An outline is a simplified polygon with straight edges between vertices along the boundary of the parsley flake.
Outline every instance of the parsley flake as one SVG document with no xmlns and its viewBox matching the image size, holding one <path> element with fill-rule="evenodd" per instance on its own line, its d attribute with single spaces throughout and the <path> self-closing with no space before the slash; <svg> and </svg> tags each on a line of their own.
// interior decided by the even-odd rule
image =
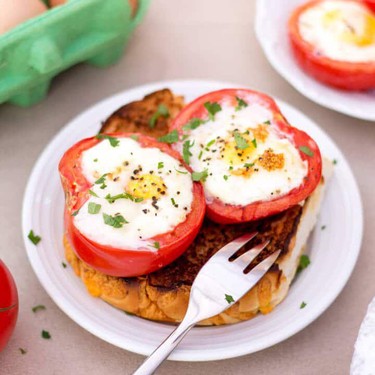
<svg viewBox="0 0 375 375">
<path fill-rule="evenodd" d="M 104 189 L 108 186 L 105 183 L 105 178 L 107 175 L 108 174 L 103 174 L 99 179 L 95 181 L 95 184 L 101 184 L 100 189 Z"/>
<path fill-rule="evenodd" d="M 234 138 L 236 145 L 239 149 L 246 149 L 250 146 L 249 145 L 246 140 L 246 139 L 241 136 L 236 130 L 234 133 Z"/>
<path fill-rule="evenodd" d="M 194 143 L 194 140 L 192 143 L 189 141 L 185 141 L 183 144 L 183 159 L 188 165 L 190 162 L 190 156 L 192 156 L 192 153 L 190 152 L 190 148 L 193 147 Z"/>
<path fill-rule="evenodd" d="M 332 163 L 333 161 L 333 165 L 337 165 L 338 162 L 337 159 L 333 159 Z"/>
<path fill-rule="evenodd" d="M 160 243 L 156 241 L 155 240 L 153 247 L 157 249 L 160 249 Z"/>
<path fill-rule="evenodd" d="M 143 201 L 143 198 L 137 198 L 128 193 L 123 193 L 116 195 L 112 196 L 111 194 L 107 194 L 105 197 L 106 200 L 111 204 L 115 202 L 116 200 L 121 199 L 128 199 L 134 202 L 138 203 Z"/>
<path fill-rule="evenodd" d="M 307 305 L 307 303 L 303 302 L 302 302 L 300 306 L 300 309 L 302 309 L 306 307 Z"/>
<path fill-rule="evenodd" d="M 235 111 L 238 111 L 248 106 L 247 102 L 246 102 L 242 99 L 238 97 L 236 97 L 237 102 L 237 106 L 235 107 Z"/>
<path fill-rule="evenodd" d="M 158 169 L 162 169 L 164 167 L 164 163 L 163 162 L 159 162 L 158 165 Z"/>
<path fill-rule="evenodd" d="M 222 110 L 222 107 L 216 102 L 207 102 L 203 104 L 205 105 L 204 106 L 208 112 L 210 120 L 214 121 L 214 117 L 216 113 Z"/>
<path fill-rule="evenodd" d="M 180 173 L 181 174 L 188 174 L 188 172 L 186 171 L 182 171 L 175 168 L 174 168 L 176 172 Z"/>
<path fill-rule="evenodd" d="M 95 137 L 100 140 L 107 139 L 112 147 L 116 147 L 118 146 L 120 142 L 117 138 L 104 134 L 99 134 Z"/>
<path fill-rule="evenodd" d="M 92 160 L 95 162 L 98 162 L 98 158 L 96 158 Z"/>
<path fill-rule="evenodd" d="M 206 146 L 206 149 L 208 149 L 215 143 L 215 139 L 214 139 L 210 141 L 209 141 Z"/>
<path fill-rule="evenodd" d="M 194 172 L 192 173 L 192 177 L 193 181 L 200 181 L 205 182 L 207 177 L 208 177 L 208 170 L 206 169 L 201 172 Z"/>
<path fill-rule="evenodd" d="M 175 198 L 171 198 L 172 205 L 175 207 L 178 207 L 178 203 L 177 205 L 174 199 Z"/>
<path fill-rule="evenodd" d="M 229 304 L 234 303 L 232 302 L 236 302 L 235 301 L 231 295 L 225 294 L 225 299 L 228 303 Z"/>
<path fill-rule="evenodd" d="M 76 210 L 70 215 L 73 216 L 77 216 L 79 212 L 79 208 L 78 210 Z"/>
<path fill-rule="evenodd" d="M 150 128 L 154 128 L 156 124 L 157 121 L 160 117 L 167 118 L 170 116 L 168 108 L 163 104 L 160 104 L 157 109 L 157 110 L 153 115 L 150 120 L 149 123 Z"/>
<path fill-rule="evenodd" d="M 103 217 L 104 223 L 115 228 L 122 228 L 124 224 L 126 224 L 129 222 L 121 215 L 115 215 L 113 216 L 103 213 Z"/>
<path fill-rule="evenodd" d="M 36 245 L 41 241 L 41 237 L 37 235 L 32 231 L 34 230 L 30 230 L 29 234 L 28 235 L 29 240 L 35 245 Z"/>
<path fill-rule="evenodd" d="M 51 336 L 49 332 L 44 330 L 42 330 L 41 335 L 42 338 L 45 339 L 51 339 Z"/>
<path fill-rule="evenodd" d="M 99 197 L 98 196 L 94 191 L 90 190 L 88 190 L 89 194 L 95 197 Z"/>
<path fill-rule="evenodd" d="M 307 268 L 310 264 L 311 262 L 309 256 L 304 254 L 300 258 L 299 264 L 297 269 L 297 273 L 299 273 L 303 270 Z"/>
<path fill-rule="evenodd" d="M 300 145 L 299 150 L 308 156 L 312 157 L 314 154 L 312 150 L 307 146 L 301 146 Z"/>
<path fill-rule="evenodd" d="M 203 153 L 202 149 L 199 154 L 198 159 L 201 160 Z"/>
<path fill-rule="evenodd" d="M 138 136 L 133 134 L 134 135 L 132 135 L 129 137 L 136 141 L 140 140 L 139 139 L 139 137 Z"/>
<path fill-rule="evenodd" d="M 97 204 L 93 202 L 89 202 L 88 207 L 88 213 L 93 214 L 98 214 L 100 212 L 101 206 L 100 204 Z"/>
<path fill-rule="evenodd" d="M 227 181 L 229 177 L 228 175 L 224 175 L 223 177 L 225 181 Z"/>
<path fill-rule="evenodd" d="M 35 313 L 39 311 L 46 310 L 46 307 L 43 305 L 37 305 L 32 308 L 32 312 Z"/>
<path fill-rule="evenodd" d="M 254 163 L 245 163 L 244 166 L 246 168 L 250 168 L 254 166 L 256 164 Z"/>
<path fill-rule="evenodd" d="M 162 142 L 170 144 L 173 143 L 178 142 L 179 138 L 179 135 L 177 130 L 176 129 L 171 132 L 163 136 L 158 138 L 159 141 Z"/>
<path fill-rule="evenodd" d="M 255 138 L 251 141 L 255 149 L 256 147 L 257 149 L 257 142 Z"/>
<path fill-rule="evenodd" d="M 64 262 L 61 263 L 61 264 L 63 268 L 67 268 L 67 264 Z"/>
<path fill-rule="evenodd" d="M 201 119 L 197 118 L 192 118 L 188 123 L 183 126 L 183 130 L 186 131 L 193 130 L 197 128 L 201 125 L 205 123 L 205 121 Z"/>
<path fill-rule="evenodd" d="M 271 125 L 271 121 L 269 120 L 268 120 L 263 123 L 263 124 L 267 125 Z"/>
</svg>

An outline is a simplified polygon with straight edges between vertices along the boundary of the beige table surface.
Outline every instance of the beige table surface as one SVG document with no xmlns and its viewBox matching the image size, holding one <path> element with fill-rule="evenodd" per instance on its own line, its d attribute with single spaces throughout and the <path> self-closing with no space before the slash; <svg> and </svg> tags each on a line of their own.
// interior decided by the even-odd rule
<svg viewBox="0 0 375 375">
<path fill-rule="evenodd" d="M 375 294 L 375 257 L 373 248 L 375 243 L 375 172 L 375 124 L 356 120 L 320 107 L 299 94 L 270 67 L 256 41 L 253 29 L 254 17 L 254 0 L 174 0 L 153 0 L 149 12 L 129 44 L 126 56 L 116 65 L 106 70 L 80 65 L 61 75 L 54 81 L 48 99 L 28 110 L 6 105 L 0 106 L 0 255 L 12 271 L 16 279 L 20 296 L 20 315 L 15 333 L 5 351 L 0 354 L 0 374 L 91 374 L 129 374 L 144 358 L 110 345 L 86 332 L 63 313 L 48 296 L 37 280 L 27 259 L 21 236 L 21 208 L 23 192 L 31 169 L 41 151 L 61 127 L 87 107 L 104 98 L 125 89 L 151 81 L 190 78 L 223 80 L 241 83 L 277 96 L 297 107 L 322 126 L 337 143 L 349 160 L 359 184 L 365 208 L 365 230 L 363 247 L 358 263 L 350 280 L 342 293 L 328 310 L 306 329 L 284 342 L 261 352 L 235 359 L 204 363 L 167 362 L 160 370 L 159 374 L 299 374 L 348 374 L 355 340 L 368 303 Z M 31 311 L 31 307 L 43 303 L 48 309 L 35 315 Z M 49 329 L 53 340 L 40 339 L 40 329 Z M 27 348 L 27 354 L 21 356 L 18 347 Z"/>
</svg>

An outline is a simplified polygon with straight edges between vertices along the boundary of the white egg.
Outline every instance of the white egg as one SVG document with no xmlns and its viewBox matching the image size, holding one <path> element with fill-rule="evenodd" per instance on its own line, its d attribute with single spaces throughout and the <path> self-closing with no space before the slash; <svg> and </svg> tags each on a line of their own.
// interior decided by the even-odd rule
<svg viewBox="0 0 375 375">
<path fill-rule="evenodd" d="M 151 250 L 155 250 L 153 242 L 147 240 L 157 235 L 171 231 L 179 224 L 185 221 L 187 216 L 190 212 L 193 199 L 193 184 L 190 173 L 184 168 L 180 162 L 157 148 L 143 148 L 137 141 L 127 138 L 118 138 L 119 144 L 114 148 L 107 139 L 82 153 L 81 168 L 86 179 L 92 184 L 90 198 L 81 208 L 74 218 L 74 224 L 79 231 L 88 238 L 98 243 L 124 249 L 130 249 L 147 248 Z M 117 220 L 120 216 L 126 221 L 120 220 L 118 227 L 109 224 L 105 221 Z M 110 197 L 120 196 L 124 196 L 113 201 Z"/>
<path fill-rule="evenodd" d="M 272 112 L 258 103 L 250 104 L 238 111 L 230 104 L 221 103 L 222 110 L 215 114 L 214 120 L 209 120 L 195 129 L 190 131 L 189 136 L 184 142 L 189 142 L 190 148 L 190 165 L 194 171 L 207 171 L 207 176 L 204 185 L 207 204 L 217 199 L 227 204 L 244 206 L 260 200 L 270 200 L 278 197 L 301 185 L 307 173 L 307 163 L 301 159 L 299 152 L 289 139 L 279 137 L 274 127 L 269 125 L 273 117 Z M 183 152 L 183 146 L 180 144 L 176 146 L 180 152 Z"/>
<path fill-rule="evenodd" d="M 317 53 L 332 59 L 340 61 L 357 62 L 364 62 L 375 61 L 375 15 L 364 5 L 357 1 L 334 0 L 330 1 L 322 1 L 304 11 L 299 18 L 299 28 L 302 38 L 314 46 Z"/>
</svg>

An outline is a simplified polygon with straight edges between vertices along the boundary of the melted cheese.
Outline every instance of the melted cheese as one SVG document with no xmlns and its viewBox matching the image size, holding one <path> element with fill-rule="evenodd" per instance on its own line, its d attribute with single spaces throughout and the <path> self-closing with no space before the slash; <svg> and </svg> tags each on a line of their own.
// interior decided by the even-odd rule
<svg viewBox="0 0 375 375">
<path fill-rule="evenodd" d="M 206 200 L 209 204 L 214 198 L 228 204 L 244 206 L 259 200 L 270 200 L 287 193 L 291 190 L 301 185 L 307 173 L 307 163 L 302 160 L 298 151 L 289 139 L 280 138 L 273 126 L 269 126 L 269 121 L 272 121 L 273 115 L 268 109 L 256 103 L 236 111 L 230 103 L 223 103 L 221 111 L 215 114 L 214 120 L 208 121 L 190 132 L 189 137 L 184 141 L 194 145 L 190 148 L 191 155 L 190 164 L 194 171 L 202 171 L 207 170 L 208 175 L 204 183 Z M 183 148 L 180 143 L 177 147 L 181 153 Z"/>
<path fill-rule="evenodd" d="M 353 62 L 371 62 L 375 61 L 375 15 L 364 5 L 356 1 L 334 0 L 326 0 L 321 2 L 302 13 L 299 19 L 299 28 L 302 38 L 315 47 L 316 52 L 334 60 Z"/>
<path fill-rule="evenodd" d="M 142 148 L 137 141 L 127 138 L 118 138 L 119 144 L 113 148 L 108 140 L 104 140 L 93 147 L 83 152 L 81 160 L 81 166 L 84 176 L 92 185 L 90 198 L 82 207 L 74 218 L 74 224 L 82 234 L 91 240 L 104 245 L 108 245 L 118 248 L 131 249 L 146 248 L 156 250 L 154 242 L 148 240 L 157 235 L 171 231 L 179 224 L 184 222 L 191 209 L 193 198 L 191 174 L 175 159 L 156 148 Z M 117 218 L 121 215 L 127 222 L 120 221 L 118 227 L 105 224 L 104 214 Z M 89 204 L 101 205 L 99 212 L 94 214 L 89 212 Z M 112 200 L 108 197 L 123 195 L 128 197 Z"/>
</svg>

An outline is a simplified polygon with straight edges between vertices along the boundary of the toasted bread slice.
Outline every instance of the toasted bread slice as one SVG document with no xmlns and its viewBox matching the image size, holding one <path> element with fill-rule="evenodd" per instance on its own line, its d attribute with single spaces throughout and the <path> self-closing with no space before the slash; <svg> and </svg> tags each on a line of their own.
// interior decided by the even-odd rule
<svg viewBox="0 0 375 375">
<path fill-rule="evenodd" d="M 157 138 L 168 133 L 170 121 L 180 112 L 184 105 L 183 97 L 173 95 L 169 89 L 163 89 L 150 94 L 146 96 L 142 100 L 129 103 L 120 108 L 116 111 L 104 122 L 100 131 L 102 133 L 131 132 L 137 132 Z M 151 118 L 157 113 L 159 105 L 163 104 L 168 110 L 168 117 L 160 116 L 156 119 L 155 127 L 151 125 Z"/>
<path fill-rule="evenodd" d="M 296 271 L 308 237 L 315 224 L 325 186 L 325 179 L 330 175 L 331 163 L 327 162 L 321 182 L 313 193 L 304 203 L 295 206 L 280 214 L 255 222 L 236 225 L 220 225 L 206 219 L 199 234 L 184 254 L 174 262 L 156 272 L 141 277 L 123 278 L 108 276 L 97 271 L 87 265 L 78 258 L 65 237 L 64 242 L 67 259 L 78 276 L 82 279 L 90 294 L 103 300 L 120 309 L 147 319 L 168 322 L 179 322 L 183 319 L 187 306 L 192 282 L 203 265 L 221 247 L 242 234 L 255 230 L 260 233 L 248 244 L 249 248 L 266 239 L 270 240 L 265 256 L 281 248 L 282 252 L 276 263 L 253 289 L 226 311 L 200 323 L 204 325 L 216 325 L 233 323 L 252 318 L 259 312 L 268 313 L 285 298 Z M 157 136 L 167 133 L 168 122 L 177 114 L 177 107 L 183 104 L 181 97 L 174 98 L 170 90 L 163 90 L 147 96 L 143 101 L 131 103 L 118 110 L 105 122 L 101 131 L 113 132 L 124 131 L 137 131 L 153 136 Z M 163 102 L 170 110 L 170 117 L 159 121 L 153 129 L 148 126 L 148 122 L 160 103 L 160 97 L 169 98 Z"/>
</svg>

